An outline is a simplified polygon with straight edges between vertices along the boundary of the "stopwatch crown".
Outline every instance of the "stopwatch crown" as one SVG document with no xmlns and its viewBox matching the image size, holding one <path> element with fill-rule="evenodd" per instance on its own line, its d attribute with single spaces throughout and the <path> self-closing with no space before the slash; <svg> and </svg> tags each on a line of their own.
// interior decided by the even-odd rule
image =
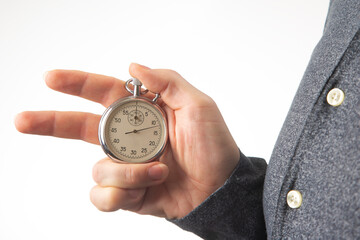
<svg viewBox="0 0 360 240">
<path fill-rule="evenodd" d="M 138 86 L 142 86 L 142 85 L 141 81 L 136 78 L 132 78 L 131 81 L 132 79 L 132 83 L 135 87 L 135 85 Z"/>
</svg>

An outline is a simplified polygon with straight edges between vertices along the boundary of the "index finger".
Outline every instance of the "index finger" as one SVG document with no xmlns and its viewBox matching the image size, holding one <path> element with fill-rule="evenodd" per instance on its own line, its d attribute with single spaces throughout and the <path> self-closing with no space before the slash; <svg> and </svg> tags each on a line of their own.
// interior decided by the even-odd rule
<svg viewBox="0 0 360 240">
<path fill-rule="evenodd" d="M 124 81 L 122 81 L 113 77 L 73 70 L 53 70 L 46 73 L 44 77 L 47 85 L 52 89 L 61 92 L 81 97 L 92 101 L 97 102 L 107 107 L 113 102 L 121 97 L 129 94 L 124 87 Z"/>
</svg>

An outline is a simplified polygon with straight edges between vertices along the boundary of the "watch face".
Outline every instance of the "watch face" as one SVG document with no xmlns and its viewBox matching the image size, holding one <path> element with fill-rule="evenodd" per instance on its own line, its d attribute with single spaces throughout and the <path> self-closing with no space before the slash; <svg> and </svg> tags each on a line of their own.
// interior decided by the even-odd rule
<svg viewBox="0 0 360 240">
<path fill-rule="evenodd" d="M 99 136 L 100 142 L 104 150 L 112 159 L 126 162 L 137 163 L 152 161 L 159 157 L 165 149 L 167 138 L 167 127 L 165 115 L 161 108 L 147 99 L 139 97 L 135 98 L 130 97 L 125 99 L 120 99 L 109 107 L 105 112 L 100 122 L 99 131 Z"/>
</svg>

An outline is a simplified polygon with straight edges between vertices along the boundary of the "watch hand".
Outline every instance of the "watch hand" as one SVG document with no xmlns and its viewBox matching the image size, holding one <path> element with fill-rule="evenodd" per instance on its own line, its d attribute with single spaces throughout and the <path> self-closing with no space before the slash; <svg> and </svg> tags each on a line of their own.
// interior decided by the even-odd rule
<svg viewBox="0 0 360 240">
<path fill-rule="evenodd" d="M 149 127 L 137 130 L 136 129 L 132 131 L 124 133 L 126 134 L 135 133 L 145 130 L 157 127 L 160 127 L 158 126 L 151 126 L 153 127 Z"/>
<path fill-rule="evenodd" d="M 136 106 L 135 115 L 136 113 L 135 118 L 135 125 L 136 123 L 137 118 L 138 120 L 137 113 L 137 109 L 138 101 L 136 101 Z"/>
</svg>

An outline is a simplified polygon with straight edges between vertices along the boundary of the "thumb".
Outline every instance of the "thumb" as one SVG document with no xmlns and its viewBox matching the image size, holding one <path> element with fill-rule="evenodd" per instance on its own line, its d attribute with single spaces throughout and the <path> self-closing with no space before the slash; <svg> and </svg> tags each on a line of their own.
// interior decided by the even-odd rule
<svg viewBox="0 0 360 240">
<path fill-rule="evenodd" d="M 201 92 L 194 87 L 184 79 L 181 75 L 176 72 L 172 70 L 164 69 L 151 69 L 140 64 L 132 63 L 129 68 L 129 71 L 132 76 L 139 79 L 146 87 L 150 91 L 156 93 L 160 93 L 162 99 L 170 108 L 175 109 L 179 109 L 188 104 L 193 103 L 199 100 L 206 95 Z"/>
</svg>

